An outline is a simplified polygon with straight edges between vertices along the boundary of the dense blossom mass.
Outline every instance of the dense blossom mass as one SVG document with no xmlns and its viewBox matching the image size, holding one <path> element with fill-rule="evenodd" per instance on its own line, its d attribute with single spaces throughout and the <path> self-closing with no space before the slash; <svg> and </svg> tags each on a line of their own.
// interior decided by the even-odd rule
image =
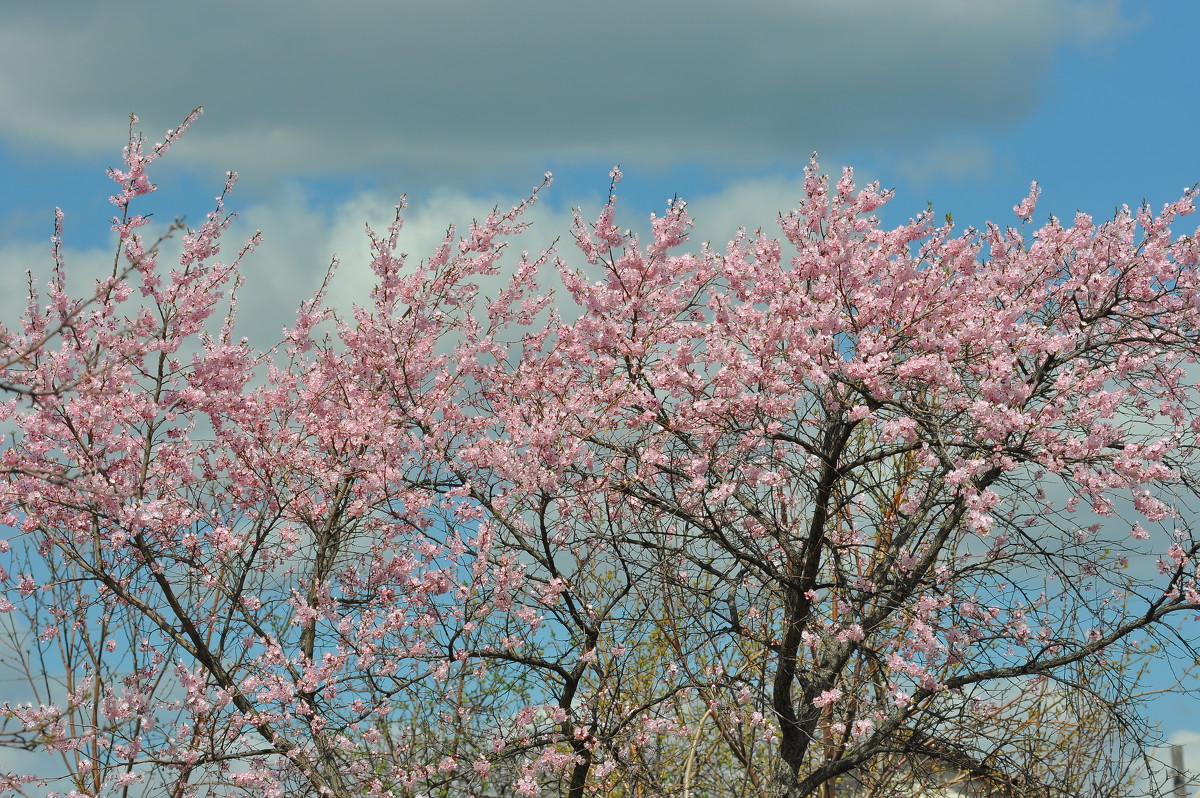
<svg viewBox="0 0 1200 798">
<path fill-rule="evenodd" d="M 772 230 L 741 231 L 723 248 L 689 248 L 686 204 L 670 202 L 645 241 L 617 226 L 614 195 L 592 224 L 575 215 L 573 251 L 513 254 L 531 198 L 447 238 L 419 265 L 398 255 L 402 219 L 371 235 L 376 288 L 354 309 L 333 309 L 320 289 L 276 347 L 260 350 L 233 335 L 242 256 L 220 260 L 225 195 L 197 230 L 176 226 L 183 256 L 167 265 L 135 205 L 153 186 L 146 171 L 179 137 L 182 127 L 151 148 L 135 134 L 113 179 L 117 257 L 112 274 L 82 298 L 67 292 L 60 216 L 50 277 L 0 335 L 4 422 L 15 432 L 2 454 L 0 608 L 5 684 L 21 683 L 0 706 L 0 794 L 245 796 L 911 795 L 914 782 L 967 784 L 1007 795 L 1125 795 L 1143 745 L 1138 680 L 1147 657 L 1180 654 L 1200 606 L 1192 518 L 1200 424 L 1200 242 L 1170 229 L 1194 208 L 1192 192 L 1158 212 L 1124 210 L 1100 225 L 1084 214 L 1035 227 L 1036 185 L 1009 225 L 959 231 L 924 214 L 891 230 L 872 217 L 890 193 L 808 170 L 799 206 Z"/>
</svg>

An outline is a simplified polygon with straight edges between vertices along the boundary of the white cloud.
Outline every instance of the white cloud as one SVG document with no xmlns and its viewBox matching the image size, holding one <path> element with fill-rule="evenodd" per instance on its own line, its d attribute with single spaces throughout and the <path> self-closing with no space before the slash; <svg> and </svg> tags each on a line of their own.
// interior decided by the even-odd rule
<svg viewBox="0 0 1200 798">
<path fill-rule="evenodd" d="M 993 151 L 982 141 L 972 137 L 957 140 L 943 141 L 928 147 L 916 150 L 898 160 L 894 168 L 895 174 L 917 188 L 929 186 L 944 178 L 955 180 L 974 179 L 982 181 L 990 177 L 993 167 Z"/>
<path fill-rule="evenodd" d="M 365 223 L 384 235 L 400 198 L 369 189 L 331 204 L 294 184 L 287 184 L 258 202 L 240 206 L 235 193 L 228 206 L 239 214 L 223 238 L 218 260 L 229 262 L 258 229 L 264 233 L 261 245 L 241 262 L 245 283 L 239 294 L 239 332 L 260 348 L 279 342 L 283 327 L 292 323 L 296 309 L 319 288 L 335 254 L 341 263 L 330 290 L 330 302 L 341 311 L 348 311 L 353 303 L 366 304 L 375 279 L 370 269 L 370 251 Z M 415 197 L 405 213 L 399 251 L 409 254 L 408 263 L 413 267 L 433 254 L 452 223 L 462 236 L 473 219 L 483 219 L 496 205 L 505 210 L 524 198 L 520 196 L 477 196 L 451 189 L 442 189 L 423 197 Z M 559 251 L 574 259 L 574 247 L 569 235 L 571 218 L 567 205 L 539 202 L 523 218 L 533 222 L 531 230 L 513 239 L 512 258 L 525 249 L 535 254 L 559 239 Z M 75 296 L 89 295 L 95 279 L 111 272 L 114 254 L 109 248 L 81 249 L 72 248 L 72 226 L 67 226 L 65 248 L 69 291 Z M 16 238 L 0 242 L 0 269 L 13 276 L 30 269 L 38 283 L 43 285 L 51 265 L 48 242 L 33 242 Z M 13 326 L 25 308 L 26 298 L 21 290 L 0 294 L 0 321 Z M 178 236 L 163 245 L 160 266 L 169 270 L 181 251 Z M 165 225 L 153 224 L 144 229 L 148 241 L 161 234 Z"/>
<path fill-rule="evenodd" d="M 749 233 L 754 233 L 760 226 L 768 236 L 779 238 L 780 232 L 775 221 L 780 213 L 786 213 L 797 205 L 802 195 L 803 175 L 793 178 L 773 177 L 735 181 L 728 184 L 719 192 L 689 200 L 688 211 L 695 221 L 692 239 L 696 242 L 709 242 L 715 251 L 722 252 L 729 241 L 733 239 L 739 228 L 745 227 Z"/>
<path fill-rule="evenodd" d="M 1189 730 L 1179 730 L 1170 735 L 1166 741 L 1166 745 L 1154 749 L 1154 770 L 1161 775 L 1155 780 L 1164 784 L 1166 793 L 1173 795 L 1175 773 L 1172 746 L 1182 746 L 1185 795 L 1200 796 L 1200 732 Z"/>
<path fill-rule="evenodd" d="M 278 342 L 282 328 L 293 321 L 296 308 L 317 290 L 335 254 L 341 262 L 329 296 L 335 307 L 347 312 L 352 303 L 365 303 L 374 281 L 365 224 L 384 232 L 401 197 L 370 188 L 331 201 L 303 183 L 287 182 L 245 205 L 236 190 L 227 205 L 239 215 L 223 238 L 220 258 L 228 261 L 257 230 L 263 231 L 263 242 L 242 263 L 245 285 L 239 293 L 239 331 L 259 347 Z M 780 237 L 776 217 L 796 207 L 802 197 L 803 174 L 752 178 L 729 182 L 713 193 L 684 197 L 695 224 L 685 251 L 697 251 L 705 241 L 720 253 L 742 226 L 752 233 L 760 227 L 771 237 Z M 477 195 L 456 188 L 443 187 L 410 196 L 398 247 L 414 266 L 434 253 L 451 223 L 463 234 L 472 219 L 485 217 L 495 206 L 505 210 L 526 197 L 520 193 Z M 571 238 L 571 208 L 578 207 L 589 223 L 601 211 L 603 196 L 566 196 L 558 186 L 550 186 L 524 218 L 533 223 L 529 231 L 513 240 L 511 255 L 548 249 L 557 239 L 557 253 L 575 268 L 585 265 Z M 112 249 L 73 250 L 72 234 L 81 234 L 78 219 L 66 227 L 66 238 L 70 285 L 76 294 L 89 290 L 92 280 L 112 270 Z M 33 264 L 34 275 L 42 279 L 49 268 L 48 244 L 12 238 L 0 243 L 0 268 L 16 274 Z M 637 231 L 645 243 L 649 236 L 649 212 L 663 213 L 667 198 L 652 208 L 631 203 L 618 185 L 618 225 Z M 8 294 L 0 302 L 0 319 L 15 320 L 23 307 L 22 296 Z M 160 218 L 171 218 L 176 210 L 166 196 L 154 195 Z M 178 240 L 163 246 L 164 266 L 179 256 Z M 823 160 L 821 171 L 838 175 L 841 164 Z M 876 177 L 860 169 L 855 182 L 863 186 Z M 189 147 L 202 137 L 197 130 L 185 143 Z M 188 148 L 183 145 L 169 156 L 173 161 Z M 162 231 L 160 225 L 149 227 L 149 238 Z M 556 283 L 548 270 L 546 280 Z"/>
<path fill-rule="evenodd" d="M 264 232 L 263 244 L 242 264 L 247 283 L 239 298 L 241 331 L 260 345 L 278 340 L 281 327 L 292 322 L 295 309 L 318 288 L 334 255 L 341 261 L 330 291 L 330 303 L 344 313 L 354 304 L 367 304 L 375 278 L 370 269 L 370 248 L 364 224 L 385 235 L 398 199 L 372 190 L 354 195 L 324 212 L 317 210 L 305 193 L 291 186 L 266 202 L 245 207 L 226 240 L 231 244 L 248 238 L 257 228 Z M 456 236 L 464 235 L 472 219 L 482 219 L 496 206 L 506 210 L 522 197 L 479 197 L 452 190 L 442 190 L 426 198 L 413 198 L 411 206 L 404 211 L 398 250 L 408 255 L 407 263 L 411 268 L 433 255 L 451 223 L 457 227 Z M 512 256 L 526 250 L 535 253 L 550 246 L 555 237 L 569 233 L 570 215 L 564 208 L 538 205 L 523 218 L 533 222 L 533 229 L 512 240 Z"/>
</svg>

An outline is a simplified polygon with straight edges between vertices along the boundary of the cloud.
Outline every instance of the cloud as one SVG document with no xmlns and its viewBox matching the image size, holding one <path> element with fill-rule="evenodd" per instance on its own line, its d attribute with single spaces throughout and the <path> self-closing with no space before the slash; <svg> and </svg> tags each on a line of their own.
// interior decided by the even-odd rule
<svg viewBox="0 0 1200 798">
<path fill-rule="evenodd" d="M 733 239 L 740 227 L 752 234 L 760 227 L 769 237 L 780 238 L 781 233 L 776 221 L 781 213 L 785 214 L 796 207 L 802 196 L 804 177 L 800 175 L 793 177 L 773 177 L 746 179 L 730 182 L 717 192 L 688 200 L 688 212 L 695 224 L 690 238 L 695 243 L 708 242 L 716 252 L 723 252 L 727 243 Z M 822 167 L 823 173 L 830 170 Z"/>
<path fill-rule="evenodd" d="M 1172 794 L 1175 773 L 1172 747 L 1177 746 L 1181 747 L 1183 769 L 1185 774 L 1184 781 L 1187 786 L 1183 794 L 1191 796 L 1200 795 L 1200 775 L 1200 732 L 1189 730 L 1178 730 L 1167 738 L 1166 745 L 1160 746 L 1153 751 L 1154 770 L 1160 783 L 1165 784 L 1166 791 Z"/>
<path fill-rule="evenodd" d="M 984 142 L 974 138 L 944 141 L 930 147 L 916 150 L 898 160 L 894 169 L 895 174 L 917 188 L 924 188 L 946 178 L 957 181 L 972 179 L 982 181 L 990 177 L 993 165 L 993 152 Z"/>
<path fill-rule="evenodd" d="M 375 278 L 370 269 L 371 254 L 365 224 L 384 235 L 401 198 L 373 190 L 359 191 L 333 202 L 294 182 L 280 185 L 271 195 L 243 205 L 236 191 L 228 205 L 238 215 L 222 238 L 218 260 L 229 263 L 257 230 L 263 233 L 262 243 L 240 264 L 245 283 L 238 295 L 239 321 L 236 332 L 249 338 L 254 346 L 264 349 L 280 341 L 282 329 L 294 322 L 296 308 L 318 290 L 335 256 L 341 261 L 330 287 L 329 302 L 346 315 L 353 304 L 367 304 Z M 460 190 L 443 188 L 415 198 L 406 210 L 398 247 L 412 268 L 435 252 L 451 224 L 457 228 L 456 237 L 465 234 L 472 219 L 483 219 L 493 208 L 508 209 L 525 197 L 518 195 L 473 195 Z M 536 255 L 559 239 L 559 251 L 577 262 L 570 236 L 571 215 L 567 204 L 540 201 L 523 218 L 534 223 L 529 231 L 511 240 L 510 266 L 523 249 Z M 69 292 L 76 296 L 88 296 L 96 279 L 112 273 L 112 247 L 81 248 L 73 245 L 73 235 L 83 232 L 68 225 L 64 247 Z M 38 285 L 44 284 L 52 264 L 48 243 L 12 238 L 0 242 L 0 269 L 15 276 L 30 268 Z M 14 327 L 28 302 L 24 290 L 0 295 L 0 319 Z M 160 269 L 170 270 L 182 248 L 178 233 L 161 247 Z M 165 223 L 152 223 L 142 230 L 146 240 L 153 240 L 165 231 Z M 486 289 L 493 294 L 502 278 L 498 278 Z M 593 216 L 600 204 L 589 203 Z M 159 218 L 171 218 L 172 207 Z M 547 280 L 554 283 L 554 276 L 547 272 Z"/>
<path fill-rule="evenodd" d="M 451 179 L 502 163 L 539 168 L 562 161 L 658 166 L 704 161 L 737 168 L 888 139 L 915 141 L 957 132 L 1015 125 L 1031 112 L 1057 46 L 1110 38 L 1121 22 L 1116 4 L 1067 0 L 1015 0 L 1002 4 L 941 0 L 918 4 L 873 0 L 748 0 L 739 4 L 710 0 L 614 0 L 599 5 L 546 0 L 450 0 L 434 3 L 280 1 L 253 3 L 219 0 L 170 8 L 140 0 L 113 6 L 75 0 L 8 12 L 0 37 L 0 134 L 17 146 L 85 155 L 108 150 L 137 110 L 150 132 L 173 126 L 197 103 L 208 106 L 204 142 L 192 142 L 186 157 L 217 167 L 251 163 L 260 174 L 339 174 L 373 168 Z"/>
<path fill-rule="evenodd" d="M 326 210 L 320 210 L 309 193 L 292 185 L 269 202 L 247 206 L 228 235 L 227 242 L 246 240 L 257 228 L 264 232 L 263 244 L 243 263 L 246 283 L 239 300 L 241 325 L 239 331 L 261 346 L 277 341 L 281 327 L 292 322 L 295 309 L 318 288 L 334 255 L 340 262 L 329 292 L 330 304 L 346 315 L 354 304 L 367 305 L 375 277 L 370 268 L 371 257 L 366 224 L 383 235 L 394 216 L 397 199 L 372 190 L 355 194 Z M 410 270 L 434 254 L 452 224 L 457 238 L 465 234 L 472 219 L 483 219 L 495 207 L 506 210 L 524 198 L 520 196 L 480 196 L 445 188 L 425 197 L 416 197 L 403 212 L 404 223 L 399 240 L 399 251 L 407 255 L 406 264 Z M 565 206 L 538 203 L 522 218 L 533 223 L 530 230 L 512 239 L 506 262 L 510 268 L 524 249 L 534 255 L 552 246 L 558 237 L 560 250 L 570 250 L 570 213 Z M 502 275 L 484 283 L 484 294 L 493 296 L 509 273 L 502 267 Z M 557 283 L 548 270 L 543 283 Z"/>
<path fill-rule="evenodd" d="M 293 323 L 296 309 L 318 289 L 335 255 L 340 262 L 328 298 L 339 311 L 347 314 L 353 303 L 366 304 L 374 282 L 365 225 L 384 233 L 401 198 L 374 188 L 328 197 L 302 181 L 287 181 L 268 194 L 249 200 L 236 189 L 227 206 L 238 214 L 223 238 L 219 260 L 229 261 L 258 230 L 263 234 L 262 243 L 241 263 L 245 284 L 239 292 L 239 335 L 246 335 L 256 347 L 269 347 L 280 340 L 282 328 Z M 695 252 L 707 241 L 720 253 L 741 227 L 780 237 L 776 218 L 796 206 L 802 194 L 803 175 L 736 180 L 711 193 L 685 198 L 695 225 L 684 251 Z M 414 193 L 408 200 L 398 246 L 412 268 L 435 252 L 451 224 L 462 236 L 473 219 L 483 219 L 493 208 L 508 209 L 529 194 L 520 192 L 479 194 L 449 186 Z M 603 204 L 603 195 L 570 195 L 558 185 L 541 192 L 538 203 L 522 218 L 533 223 L 528 231 L 512 240 L 507 263 L 511 266 L 523 250 L 534 254 L 552 247 L 573 269 L 587 266 L 571 238 L 572 208 L 579 208 L 585 221 L 595 220 Z M 65 233 L 68 282 L 73 294 L 86 294 L 95 279 L 112 272 L 112 247 L 79 248 L 73 242 L 88 235 L 85 222 L 68 223 Z M 43 282 L 51 265 L 48 243 L 14 236 L 0 242 L 0 267 L 15 275 L 31 267 L 36 279 Z M 617 224 L 637 231 L 643 243 L 650 239 L 649 212 L 663 213 L 665 202 L 649 208 L 632 201 L 619 185 Z M 166 228 L 156 219 L 170 219 L 180 211 L 170 196 L 154 194 L 156 221 L 143 231 L 151 241 Z M 26 303 L 22 295 L 14 292 L 0 298 L 0 318 L 11 322 L 19 317 Z M 179 256 L 178 238 L 162 245 L 161 265 L 168 269 Z M 552 269 L 545 270 L 543 281 L 547 289 L 560 289 Z M 193 207 L 188 219 L 197 224 L 204 207 Z M 860 172 L 856 181 L 863 185 L 871 178 Z M 167 157 L 173 160 L 187 148 L 182 147 Z M 500 277 L 484 290 L 493 293 Z"/>
</svg>

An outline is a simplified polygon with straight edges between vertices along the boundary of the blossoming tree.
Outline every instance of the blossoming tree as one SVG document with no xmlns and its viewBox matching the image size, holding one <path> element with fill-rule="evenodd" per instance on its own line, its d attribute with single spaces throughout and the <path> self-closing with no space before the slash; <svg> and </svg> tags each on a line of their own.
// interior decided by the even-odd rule
<svg viewBox="0 0 1200 798">
<path fill-rule="evenodd" d="M 888 231 L 870 216 L 889 195 L 809 171 L 800 208 L 780 220 L 782 240 L 742 231 L 724 248 L 685 252 L 689 222 L 683 202 L 671 203 L 645 244 L 616 226 L 613 198 L 593 225 L 575 218 L 578 268 L 559 252 L 505 256 L 531 200 L 453 233 L 419 266 L 397 254 L 402 221 L 372 235 L 376 289 L 345 314 L 316 293 L 278 346 L 263 350 L 233 336 L 240 259 L 217 260 L 227 220 L 221 201 L 199 229 L 183 231 L 180 262 L 167 269 L 133 205 L 153 187 L 145 171 L 179 136 L 151 148 L 132 135 L 118 183 L 115 270 L 80 302 L 69 297 L 58 237 L 52 278 L 1 337 L 5 419 L 16 431 L 3 456 L 2 505 L 10 531 L 0 550 L 8 673 L 25 677 L 26 695 L 0 704 L 0 745 L 42 755 L 4 777 L 5 790 L 83 795 L 468 795 L 825 794 L 850 781 L 881 796 L 916 766 L 956 771 L 1009 794 L 1069 793 L 1092 761 L 1122 775 L 1137 739 L 1134 666 L 1154 646 L 1183 645 L 1200 604 L 1190 521 L 1200 397 L 1193 366 L 1200 338 L 1200 244 L 1169 229 L 1193 208 L 1191 193 L 1163 209 L 1032 227 L 1037 190 L 1016 208 L 1018 226 L 962 232 L 923 216 Z M 1084 698 L 1105 739 L 1075 746 L 1074 782 L 1033 754 L 1056 722 L 1044 702 Z M 550 275 L 566 287 L 556 296 L 538 286 Z"/>
</svg>

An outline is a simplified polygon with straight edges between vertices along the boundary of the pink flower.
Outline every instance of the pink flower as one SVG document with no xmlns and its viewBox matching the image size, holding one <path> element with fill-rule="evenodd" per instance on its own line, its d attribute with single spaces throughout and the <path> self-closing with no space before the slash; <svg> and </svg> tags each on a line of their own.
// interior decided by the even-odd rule
<svg viewBox="0 0 1200 798">
<path fill-rule="evenodd" d="M 868 736 L 873 732 L 874 724 L 871 719 L 860 719 L 853 722 L 851 730 L 851 734 L 856 738 L 860 738 Z"/>
<path fill-rule="evenodd" d="M 1029 221 L 1035 210 L 1041 191 L 1036 181 L 1031 184 L 1029 195 L 1018 205 L 1013 208 L 1015 215 L 1022 221 Z"/>
<path fill-rule="evenodd" d="M 853 641 L 855 642 L 864 640 L 865 634 L 860 624 L 854 624 L 840 631 L 837 636 L 837 640 L 844 643 Z"/>
<path fill-rule="evenodd" d="M 839 700 L 842 696 L 842 692 L 840 688 L 834 688 L 823 692 L 813 701 L 814 707 L 823 708 Z"/>
</svg>

